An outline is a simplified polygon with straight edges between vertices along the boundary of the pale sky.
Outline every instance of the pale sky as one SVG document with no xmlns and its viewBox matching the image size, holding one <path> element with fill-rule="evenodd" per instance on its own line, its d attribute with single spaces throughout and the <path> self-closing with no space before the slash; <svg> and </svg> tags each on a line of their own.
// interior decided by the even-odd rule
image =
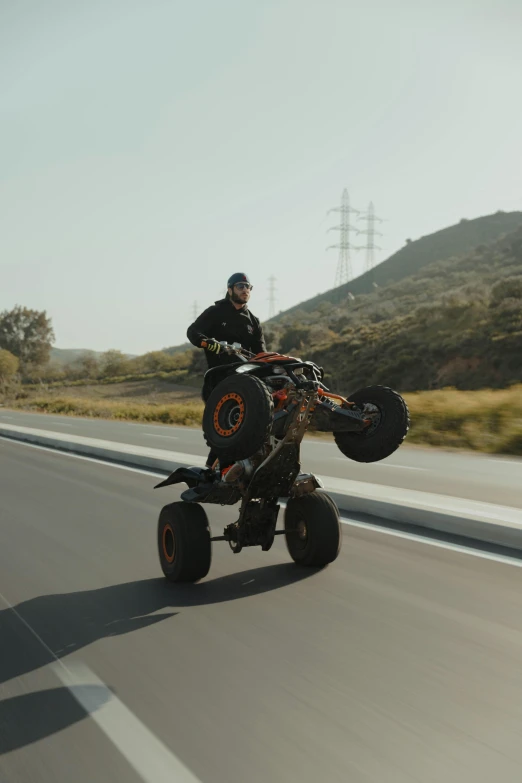
<svg viewBox="0 0 522 783">
<path fill-rule="evenodd" d="M 0 0 L 0 311 L 18 304 L 48 311 L 56 331 L 56 346 L 143 352 L 183 342 L 196 299 L 200 311 L 223 294 L 229 273 L 246 270 L 254 284 L 250 309 L 261 318 L 268 317 L 268 276 L 277 276 L 277 307 L 282 310 L 333 286 L 338 252 L 325 249 L 339 237 L 326 231 L 336 220 L 326 214 L 347 186 L 353 206 L 364 210 L 371 199 L 383 218 L 380 261 L 402 246 L 407 237 L 416 238 L 453 223 L 499 210 L 522 210 L 522 0 L 237 0 Z M 354 273 L 363 271 L 364 252 L 354 257 Z"/>
</svg>

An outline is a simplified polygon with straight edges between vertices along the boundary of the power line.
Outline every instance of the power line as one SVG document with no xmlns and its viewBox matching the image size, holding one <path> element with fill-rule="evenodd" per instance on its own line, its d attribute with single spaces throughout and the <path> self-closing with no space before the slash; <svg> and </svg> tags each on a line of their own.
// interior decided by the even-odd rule
<svg viewBox="0 0 522 783">
<path fill-rule="evenodd" d="M 198 306 L 197 301 L 194 301 L 193 304 L 193 316 L 194 322 L 197 318 L 198 314 Z"/>
<path fill-rule="evenodd" d="M 355 213 L 359 214 L 359 211 L 351 207 L 347 188 L 343 190 L 340 206 L 329 210 L 327 214 L 334 212 L 340 212 L 340 225 L 332 227 L 327 231 L 336 230 L 340 231 L 340 239 L 339 244 L 330 245 L 327 249 L 334 248 L 339 248 L 339 257 L 335 280 L 335 287 L 336 287 L 348 282 L 352 277 L 351 259 L 350 252 L 354 247 L 350 242 L 350 231 L 357 230 L 349 224 L 350 214 Z"/>
<path fill-rule="evenodd" d="M 382 236 L 384 235 L 375 228 L 375 222 L 384 222 L 384 220 L 376 216 L 373 202 L 370 202 L 367 212 L 357 218 L 357 220 L 365 220 L 367 224 L 367 230 L 357 230 L 358 234 L 367 234 L 367 244 L 361 247 L 357 247 L 357 250 L 366 250 L 365 272 L 371 271 L 375 264 L 375 250 L 383 249 L 375 244 L 375 235 Z"/>
<path fill-rule="evenodd" d="M 276 311 L 276 296 L 275 285 L 276 279 L 273 275 L 268 279 L 269 285 L 269 294 L 268 298 L 269 306 L 269 318 L 275 317 Z"/>
</svg>

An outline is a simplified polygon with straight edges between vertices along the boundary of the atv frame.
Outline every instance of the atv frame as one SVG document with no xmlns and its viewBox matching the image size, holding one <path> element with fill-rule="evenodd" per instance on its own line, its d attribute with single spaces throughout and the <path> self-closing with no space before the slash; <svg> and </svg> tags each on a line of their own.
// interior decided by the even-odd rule
<svg viewBox="0 0 522 783">
<path fill-rule="evenodd" d="M 237 554 L 245 547 L 260 546 L 264 552 L 271 549 L 276 535 L 285 535 L 291 557 L 304 565 L 324 566 L 338 556 L 341 544 L 340 514 L 332 500 L 321 490 L 322 482 L 314 474 L 301 472 L 300 446 L 313 418 L 315 429 L 334 432 L 336 438 L 364 434 L 379 426 L 384 412 L 371 402 L 359 405 L 329 391 L 323 383 L 324 371 L 315 363 L 273 353 L 251 354 L 236 344 L 221 343 L 223 350 L 238 359 L 206 373 L 203 394 L 206 404 L 203 426 L 207 443 L 220 454 L 211 468 L 179 467 L 155 488 L 184 483 L 189 487 L 181 495 L 181 502 L 163 508 L 158 531 L 158 542 L 160 559 L 165 576 L 172 581 L 192 581 L 205 575 L 210 565 L 210 558 L 200 557 L 200 569 L 181 564 L 180 543 L 193 518 L 201 528 L 206 518 L 201 509 L 190 513 L 188 506 L 199 504 L 240 505 L 238 519 L 224 528 L 223 535 L 211 537 L 208 531 L 208 542 L 227 541 L 232 551 Z M 244 425 L 245 406 L 241 406 L 241 397 L 228 390 L 242 384 L 248 390 L 255 389 L 262 403 L 268 398 L 269 412 L 267 429 L 263 432 L 263 405 L 254 411 L 261 421 L 254 431 L 256 440 L 250 453 L 245 444 L 231 448 L 227 445 Z M 276 531 L 281 499 L 286 500 L 285 525 L 284 530 Z M 219 421 L 220 410 L 219 396 L 228 405 L 224 424 Z M 179 522 L 179 508 L 183 503 L 183 523 Z M 185 559 L 191 557 L 186 546 Z M 252 376 L 247 384 L 246 375 Z"/>
</svg>

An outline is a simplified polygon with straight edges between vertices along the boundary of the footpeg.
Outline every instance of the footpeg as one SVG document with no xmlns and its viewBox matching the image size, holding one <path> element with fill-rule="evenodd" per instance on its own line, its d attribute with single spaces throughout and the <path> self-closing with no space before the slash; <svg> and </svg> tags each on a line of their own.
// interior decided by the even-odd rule
<svg viewBox="0 0 522 783">
<path fill-rule="evenodd" d="M 316 489 L 325 487 L 324 486 L 323 482 L 313 474 L 299 474 L 291 490 L 290 497 L 299 497 L 314 492 Z"/>
</svg>

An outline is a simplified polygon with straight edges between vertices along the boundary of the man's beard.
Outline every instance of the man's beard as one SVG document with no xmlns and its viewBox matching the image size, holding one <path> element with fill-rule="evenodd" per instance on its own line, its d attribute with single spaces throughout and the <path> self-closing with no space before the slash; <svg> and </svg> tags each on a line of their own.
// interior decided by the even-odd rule
<svg viewBox="0 0 522 783">
<path fill-rule="evenodd" d="M 238 294 L 237 294 L 233 291 L 232 295 L 231 296 L 232 301 L 238 304 L 246 305 L 248 303 L 247 302 L 242 300 Z"/>
</svg>

